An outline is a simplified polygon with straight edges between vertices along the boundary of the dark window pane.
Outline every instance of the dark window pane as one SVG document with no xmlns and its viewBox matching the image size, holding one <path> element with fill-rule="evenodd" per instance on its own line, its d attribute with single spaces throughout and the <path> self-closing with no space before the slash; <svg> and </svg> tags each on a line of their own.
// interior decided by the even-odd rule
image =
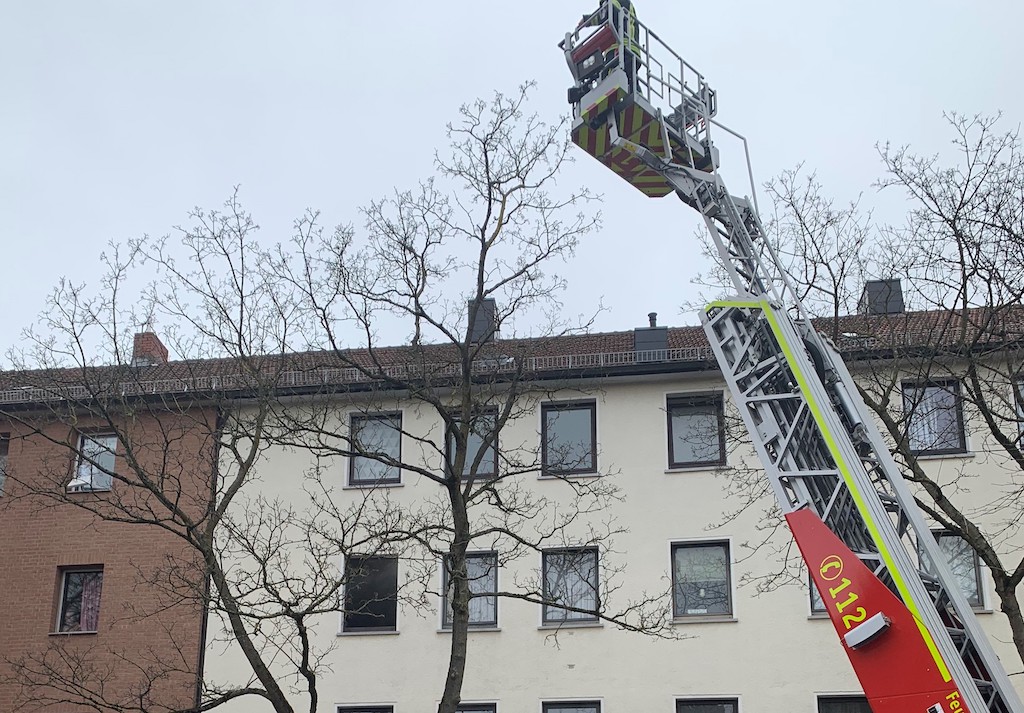
<svg viewBox="0 0 1024 713">
<path fill-rule="evenodd" d="M 395 630 L 397 623 L 397 558 L 385 557 L 364 557 L 352 556 L 346 559 L 345 610 L 343 627 L 344 631 L 357 630 Z"/>
<path fill-rule="evenodd" d="M 468 437 L 466 456 L 462 476 L 467 477 L 473 474 L 473 464 L 479 455 L 479 463 L 475 472 L 476 477 L 493 477 L 497 475 L 497 438 L 494 432 L 497 417 L 495 413 L 489 412 L 480 414 L 474 418 L 470 426 L 471 430 Z M 456 440 L 453 434 L 449 434 L 447 448 L 448 464 L 454 463 L 456 452 Z M 484 439 L 491 436 L 491 443 L 484 449 Z"/>
<path fill-rule="evenodd" d="M 457 713 L 496 713 L 496 704 L 465 704 L 459 706 L 457 709 Z"/>
<path fill-rule="evenodd" d="M 598 553 L 593 549 L 579 549 L 547 552 L 543 553 L 544 598 L 552 604 L 544 604 L 543 615 L 544 622 L 596 621 L 599 602 Z M 561 608 L 559 604 L 586 610 L 581 612 L 571 611 Z"/>
<path fill-rule="evenodd" d="M 696 544 L 680 544 L 673 546 L 673 584 L 674 616 L 679 617 L 709 615 L 731 615 L 731 589 L 729 575 L 729 562 L 728 545 L 724 543 L 700 543 Z"/>
<path fill-rule="evenodd" d="M 737 713 L 738 707 L 738 703 L 736 699 L 694 699 L 690 700 L 677 700 L 676 705 L 676 713 Z"/>
<path fill-rule="evenodd" d="M 592 403 L 584 404 L 551 404 L 543 406 L 543 464 L 545 473 L 562 474 L 596 472 L 595 423 L 596 405 Z"/>
<path fill-rule="evenodd" d="M 0 495 L 3 495 L 4 484 L 6 477 L 8 464 L 9 442 L 9 434 L 0 434 Z"/>
<path fill-rule="evenodd" d="M 834 697 L 819 697 L 818 702 L 818 713 L 872 713 L 866 698 L 862 696 L 836 696 Z"/>
<path fill-rule="evenodd" d="M 704 464 L 719 464 L 724 462 L 724 438 L 723 415 L 721 399 L 716 397 L 689 397 L 668 399 L 669 428 L 670 466 L 675 467 Z"/>
<path fill-rule="evenodd" d="M 467 553 L 467 576 L 471 594 L 495 592 L 497 588 L 497 570 L 498 566 L 496 553 Z M 497 596 L 476 596 L 471 598 L 469 604 L 470 626 L 485 627 L 497 626 Z M 453 586 L 448 569 L 446 566 L 444 573 L 445 583 L 445 595 L 443 605 L 443 628 L 452 627 L 452 610 L 449 598 Z"/>
<path fill-rule="evenodd" d="M 393 713 L 393 707 L 389 706 L 371 707 L 354 707 L 338 706 L 335 713 Z"/>
<path fill-rule="evenodd" d="M 916 453 L 938 453 L 961 452 L 966 448 L 959 397 L 959 386 L 957 381 L 923 385 L 904 385 L 904 408 L 909 414 L 907 426 L 907 436 L 910 449 Z"/>
<path fill-rule="evenodd" d="M 351 428 L 354 451 L 363 451 L 368 456 L 353 456 L 350 465 L 350 485 L 362 484 L 395 483 L 400 481 L 400 470 L 398 466 L 389 464 L 380 459 L 399 461 L 401 457 L 401 415 L 360 415 L 352 417 Z"/>
</svg>

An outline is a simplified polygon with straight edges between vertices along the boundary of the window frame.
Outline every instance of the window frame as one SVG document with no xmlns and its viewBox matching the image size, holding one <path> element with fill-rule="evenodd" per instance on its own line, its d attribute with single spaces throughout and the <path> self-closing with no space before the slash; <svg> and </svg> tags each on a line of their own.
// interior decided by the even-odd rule
<svg viewBox="0 0 1024 713">
<path fill-rule="evenodd" d="M 722 620 L 734 620 L 736 616 L 736 602 L 733 577 L 732 548 L 732 543 L 730 539 L 694 539 L 692 540 L 678 540 L 670 542 L 670 566 L 672 605 L 672 619 L 676 622 L 698 621 L 711 619 Z M 724 613 L 679 613 L 677 573 L 675 563 L 676 550 L 702 547 L 719 546 L 725 549 L 725 582 L 726 586 L 728 611 Z"/>
<path fill-rule="evenodd" d="M 499 475 L 499 429 L 497 429 L 498 410 L 495 406 L 479 409 L 474 418 L 478 419 L 482 417 L 492 417 L 495 425 L 494 439 L 489 447 L 493 452 L 493 471 L 489 473 L 468 474 L 464 472 L 458 477 L 464 481 L 472 477 L 476 480 L 496 480 Z M 445 472 L 450 474 L 452 457 L 454 450 L 454 436 L 451 428 L 446 431 L 445 448 Z M 482 466 L 491 459 L 482 459 L 480 465 Z M 468 461 L 465 466 L 470 467 L 473 461 Z M 461 419 L 455 418 L 456 423 L 461 423 Z M 474 459 L 476 454 L 471 454 Z M 470 457 L 469 452 L 466 459 Z"/>
<path fill-rule="evenodd" d="M 870 706 L 866 697 L 862 694 L 821 694 L 816 697 L 816 713 L 822 713 L 822 702 L 845 702 L 854 701 L 863 703 L 866 709 L 870 712 Z"/>
<path fill-rule="evenodd" d="M 449 571 L 446 559 L 442 559 L 442 566 L 441 629 L 449 632 L 452 628 L 452 622 L 448 614 Z M 494 591 L 498 591 L 499 564 L 497 551 L 489 550 L 490 551 L 467 552 L 467 559 L 488 557 L 493 558 Z M 498 596 L 490 596 L 493 600 L 492 608 L 493 614 L 493 621 L 483 622 L 474 622 L 470 620 L 469 629 L 498 629 Z M 487 595 L 473 598 L 486 599 Z"/>
<path fill-rule="evenodd" d="M 726 464 L 726 440 L 724 410 L 724 397 L 721 392 L 705 393 L 688 394 L 670 394 L 666 395 L 667 447 L 668 469 L 686 469 L 702 467 L 718 467 Z M 675 461 L 674 445 L 675 441 L 673 429 L 673 408 L 693 407 L 706 406 L 712 406 L 717 420 L 717 428 L 719 449 L 717 458 L 713 460 Z"/>
<path fill-rule="evenodd" d="M 909 452 L 915 456 L 936 456 L 968 453 L 966 426 L 960 380 L 953 378 L 945 379 L 910 380 L 903 381 L 901 385 L 903 407 L 906 418 L 905 438 Z M 954 412 L 958 435 L 958 443 L 955 447 L 941 448 L 914 448 L 911 440 L 912 422 L 916 411 L 922 403 L 928 389 L 938 389 L 946 393 L 951 393 L 954 399 Z M 908 399 L 908 393 L 918 392 L 922 394 Z"/>
<path fill-rule="evenodd" d="M 807 574 L 809 595 L 808 596 L 810 611 L 810 616 L 815 618 L 828 616 L 828 610 L 824 603 L 824 600 L 817 588 L 813 578 L 809 571 Z M 815 593 L 818 593 L 818 599 L 821 603 L 820 607 L 815 606 Z"/>
<path fill-rule="evenodd" d="M 497 713 L 497 705 L 494 701 L 487 703 L 470 703 L 460 704 L 456 709 L 456 713 Z"/>
<path fill-rule="evenodd" d="M 398 585 L 399 581 L 398 572 L 399 559 L 397 556 L 376 554 L 366 555 L 351 554 L 345 557 L 343 574 L 344 578 L 343 607 L 341 614 L 341 634 L 353 634 L 394 633 L 398 632 Z M 349 568 L 354 561 L 364 562 L 368 560 L 385 560 L 394 562 L 394 592 L 393 597 L 390 601 L 394 608 L 394 625 L 376 626 L 352 626 L 349 622 L 349 616 L 366 616 L 365 607 L 360 607 L 359 611 L 350 611 L 349 602 L 352 575 Z M 371 601 L 387 601 L 387 596 L 380 598 L 376 598 Z"/>
<path fill-rule="evenodd" d="M 602 704 L 601 700 L 589 699 L 576 700 L 569 700 L 543 701 L 541 705 L 542 707 L 542 713 L 550 713 L 558 708 L 565 708 L 570 707 L 579 708 L 587 706 L 592 707 L 594 713 L 601 713 L 602 708 Z"/>
<path fill-rule="evenodd" d="M 53 631 L 57 634 L 96 634 L 99 630 L 99 612 L 102 605 L 102 590 L 104 569 L 103 565 L 77 565 L 58 568 L 58 598 L 56 610 L 56 617 Z M 78 574 L 99 574 L 99 587 L 97 607 L 97 625 L 95 629 L 74 629 L 66 628 L 64 623 L 67 613 L 69 576 Z M 79 627 L 81 624 L 81 615 L 82 603 L 80 600 L 78 605 L 79 613 Z"/>
<path fill-rule="evenodd" d="M 734 713 L 738 713 L 739 709 L 739 697 L 723 697 L 675 698 L 674 713 L 685 713 L 685 706 L 690 705 L 701 705 L 732 704 L 734 709 Z"/>
<path fill-rule="evenodd" d="M 358 706 L 338 705 L 336 708 L 335 713 L 394 713 L 394 707 L 389 705 L 379 706 L 375 705 L 365 706 Z"/>
<path fill-rule="evenodd" d="M 10 433 L 6 432 L 0 432 L 0 497 L 4 496 L 4 491 L 9 467 L 10 449 Z"/>
<path fill-rule="evenodd" d="M 113 487 L 113 476 L 106 473 L 92 464 L 85 456 L 86 440 L 98 444 L 108 452 L 112 461 L 109 470 L 116 473 L 117 457 L 117 451 L 120 440 L 116 432 L 104 430 L 78 431 L 76 458 L 75 457 L 73 474 L 65 488 L 66 492 L 73 493 L 110 492 Z M 88 486 L 74 482 L 82 479 L 83 468 L 88 468 L 89 476 L 89 482 Z M 113 439 L 113 446 L 108 446 L 100 443 L 100 439 Z M 96 485 L 97 474 L 101 478 L 107 479 L 106 483 L 101 486 Z"/>
<path fill-rule="evenodd" d="M 384 464 L 370 456 L 364 456 L 353 453 L 348 459 L 348 470 L 346 482 L 348 488 L 368 488 L 401 485 L 402 481 L 402 468 L 398 466 L 386 466 L 394 469 L 395 473 L 394 477 L 373 480 L 369 479 L 355 479 L 358 463 L 362 461 Z M 356 436 L 356 423 L 363 421 L 383 421 L 392 419 L 396 421 L 396 431 L 398 435 L 398 454 L 392 458 L 397 462 L 401 462 L 402 456 L 403 434 L 403 415 L 401 410 L 369 413 L 359 412 L 351 412 L 349 419 L 349 431 L 350 443 Z"/>
<path fill-rule="evenodd" d="M 541 404 L 541 477 L 557 478 L 584 475 L 594 475 L 598 474 L 597 457 L 597 401 L 593 399 L 549 402 Z M 566 469 L 553 469 L 548 463 L 548 414 L 555 411 L 590 410 L 590 465 L 585 467 Z"/>
<path fill-rule="evenodd" d="M 966 592 L 961 591 L 971 607 L 976 610 L 986 610 L 986 601 L 984 579 L 981 559 L 978 552 L 972 548 L 959 534 L 948 530 L 933 530 L 932 534 L 937 546 L 947 560 L 947 564 L 952 569 L 947 552 L 942 549 L 942 539 L 953 539 L 958 540 L 966 546 L 970 552 L 974 571 L 974 581 L 977 593 L 976 600 Z M 955 579 L 957 573 L 953 572 Z"/>
<path fill-rule="evenodd" d="M 543 603 L 541 609 L 541 623 L 543 627 L 580 626 L 599 624 L 601 620 L 599 614 L 601 606 L 600 551 L 597 546 L 590 545 L 575 547 L 561 547 L 542 550 L 541 577 L 541 592 Z M 594 593 L 596 606 L 592 614 L 584 616 L 582 612 L 571 611 L 559 605 L 546 603 L 549 598 L 548 583 L 548 556 L 569 554 L 572 553 L 578 554 L 592 553 L 594 557 L 593 583 L 589 583 Z M 549 615 L 549 611 L 559 611 L 564 612 L 563 618 L 553 618 Z M 572 619 L 566 617 L 570 614 L 580 617 Z"/>
</svg>

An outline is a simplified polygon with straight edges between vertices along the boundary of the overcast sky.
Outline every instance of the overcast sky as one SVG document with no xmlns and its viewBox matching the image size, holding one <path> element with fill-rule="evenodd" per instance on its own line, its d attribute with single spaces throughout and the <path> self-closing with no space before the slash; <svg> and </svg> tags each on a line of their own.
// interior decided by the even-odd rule
<svg viewBox="0 0 1024 713">
<path fill-rule="evenodd" d="M 568 0 L 499 3 L 488 0 L 339 2 L 199 1 L 0 1 L 0 241 L 5 269 L 0 284 L 0 352 L 15 344 L 60 275 L 90 283 L 99 272 L 98 255 L 108 241 L 168 232 L 194 206 L 219 207 L 237 183 L 267 242 L 287 239 L 290 223 L 308 207 L 320 209 L 328 225 L 358 221 L 358 205 L 431 174 L 432 154 L 460 103 L 533 79 L 538 85 L 532 108 L 552 122 L 569 110 L 564 97 L 570 77 L 556 43 L 592 5 Z M 681 0 L 638 0 L 639 17 L 709 79 L 719 94 L 719 119 L 748 138 L 758 182 L 805 161 L 839 199 L 868 190 L 880 171 L 876 142 L 910 143 L 921 152 L 944 151 L 949 140 L 942 112 L 1004 113 L 1004 128 L 1016 127 L 1024 113 L 1020 74 L 1024 61 L 1024 2 L 927 0 L 832 2 L 793 0 L 694 3 Z M 647 311 L 659 311 L 662 324 L 696 323 L 679 305 L 693 292 L 688 280 L 699 267 L 692 241 L 697 215 L 673 198 L 647 199 L 580 151 L 578 162 L 560 179 L 567 185 L 585 183 L 603 195 L 604 224 L 568 268 L 567 312 L 586 313 L 600 300 L 608 307 L 595 326 L 604 331 L 644 325 Z M 747 194 L 742 151 L 722 145 L 722 173 L 734 193 Z"/>
</svg>

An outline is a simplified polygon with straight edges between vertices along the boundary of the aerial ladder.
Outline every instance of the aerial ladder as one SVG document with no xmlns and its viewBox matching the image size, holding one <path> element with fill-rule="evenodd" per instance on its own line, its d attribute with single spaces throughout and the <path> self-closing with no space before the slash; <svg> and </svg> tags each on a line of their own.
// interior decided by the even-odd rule
<svg viewBox="0 0 1024 713">
<path fill-rule="evenodd" d="M 572 141 L 648 197 L 675 195 L 702 215 L 737 296 L 710 304 L 701 315 L 702 325 L 781 509 L 874 713 L 1024 713 L 1022 704 L 955 579 L 836 347 L 816 330 L 764 232 L 753 201 L 730 194 L 719 172 L 719 154 L 712 140 L 712 129 L 730 130 L 715 121 L 718 97 L 705 78 L 648 28 L 608 0 L 559 43 L 575 82 L 567 94 L 573 108 Z"/>
</svg>

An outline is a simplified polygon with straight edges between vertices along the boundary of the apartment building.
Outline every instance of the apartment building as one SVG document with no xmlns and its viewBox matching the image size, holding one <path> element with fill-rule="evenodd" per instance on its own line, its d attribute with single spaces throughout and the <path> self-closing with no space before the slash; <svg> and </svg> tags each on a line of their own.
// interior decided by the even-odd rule
<svg viewBox="0 0 1024 713">
<path fill-rule="evenodd" d="M 214 414 L 150 396 L 140 397 L 141 385 L 166 367 L 167 352 L 152 333 L 138 336 L 132 365 L 88 372 L 50 371 L 2 375 L 0 394 L 0 674 L 0 711 L 146 710 L 155 712 L 186 708 L 196 702 L 202 657 L 203 608 L 201 599 L 191 595 L 203 586 L 202 573 L 180 536 L 180 526 L 157 496 L 135 485 L 143 472 L 159 483 L 159 493 L 185 510 L 198 508 L 210 486 L 213 462 L 210 436 L 214 431 Z M 117 383 L 116 396 L 108 388 Z"/>
<path fill-rule="evenodd" d="M 652 325 L 629 332 L 563 338 L 539 345 L 527 371 L 530 381 L 494 443 L 475 437 L 475 476 L 485 480 L 510 468 L 517 473 L 496 487 L 491 506 L 512 486 L 515 498 L 537 498 L 552 512 L 579 506 L 579 490 L 598 482 L 616 490 L 616 497 L 548 537 L 531 517 L 521 521 L 528 548 L 484 526 L 469 546 L 468 578 L 473 592 L 462 710 L 468 713 L 613 713 L 617 711 L 664 711 L 668 713 L 753 713 L 778 710 L 835 713 L 868 711 L 852 670 L 806 574 L 783 563 L 789 536 L 766 517 L 767 494 L 756 490 L 756 459 L 735 438 L 728 396 L 698 328 L 668 329 Z M 310 641 L 321 655 L 317 710 L 332 713 L 397 713 L 434 710 L 443 690 L 451 642 L 450 585 L 443 554 L 365 544 L 324 563 L 345 576 L 344 612 L 326 613 L 310 624 Z M 404 392 L 374 389 L 333 400 L 330 427 L 389 461 L 358 455 L 326 456 L 292 448 L 269 449 L 260 470 L 262 495 L 298 508 L 311 507 L 309 474 L 334 504 L 382 512 L 418 512 L 438 501 L 438 484 L 426 476 L 450 468 L 450 429 L 430 406 Z M 889 359 L 881 364 L 897 387 L 908 446 L 929 474 L 953 488 L 964 510 L 998 532 L 1004 517 L 993 507 L 1014 470 L 961 396 L 956 380 Z M 865 380 L 878 383 L 879 343 L 892 338 L 924 340 L 938 331 L 934 314 L 860 317 L 842 324 L 842 347 Z M 997 610 L 991 583 L 975 553 L 936 524 L 936 534 L 1008 670 L 1022 670 L 1005 619 Z M 247 662 L 225 637 L 211 636 L 205 679 L 220 684 L 253 680 Z M 667 619 L 668 638 L 629 631 L 614 620 L 638 601 L 661 608 Z M 293 690 L 297 709 L 309 706 L 304 679 L 279 660 L 276 672 Z M 1004 554 L 1021 549 L 1021 537 L 1013 527 L 995 538 Z M 259 701 L 240 700 L 226 710 L 261 710 Z M 209 629 L 224 632 L 224 624 L 213 617 Z M 469 517 L 489 518 L 485 505 Z M 1015 411 L 1007 424 L 1016 432 Z"/>
<path fill-rule="evenodd" d="M 610 713 L 635 710 L 675 713 L 752 713 L 781 710 L 856 713 L 867 710 L 854 675 L 804 572 L 785 558 L 788 535 L 771 519 L 751 452 L 740 441 L 729 400 L 699 327 L 661 328 L 652 324 L 632 331 L 537 340 L 495 340 L 480 354 L 464 478 L 476 480 L 485 493 L 468 512 L 477 532 L 469 546 L 470 626 L 462 710 L 466 713 Z M 403 539 L 395 535 L 411 521 L 434 533 L 449 515 L 437 475 L 451 471 L 453 428 L 424 395 L 449 405 L 460 393 L 443 348 L 379 351 L 365 368 L 340 367 L 326 354 L 293 355 L 267 371 L 277 403 L 233 508 L 232 531 L 221 536 L 219 553 L 235 591 L 255 602 L 242 622 L 248 641 L 298 710 L 309 710 L 309 677 L 316 681 L 317 711 L 333 713 L 397 713 L 434 710 L 443 690 L 452 635 L 444 535 Z M 116 439 L 99 423 L 50 408 L 69 392 L 4 392 L 6 473 L 0 515 L 5 601 L 14 604 L 0 623 L 0 653 L 9 661 L 57 651 L 62 665 L 97 659 L 110 667 L 78 668 L 79 678 L 17 679 L 8 663 L 0 692 L 0 710 L 60 685 L 78 695 L 94 690 L 98 671 L 110 671 L 108 690 L 134 690 L 160 670 L 169 674 L 151 694 L 155 711 L 195 700 L 200 671 L 205 695 L 261 686 L 219 606 L 205 615 L 179 598 L 177 608 L 135 612 L 133 605 L 166 594 L 151 574 L 194 557 L 161 527 L 103 520 L 66 499 L 117 496 L 118 483 L 105 490 L 106 473 L 123 471 L 141 443 L 153 442 L 142 471 L 166 472 L 166 460 L 215 493 L 194 492 L 195 503 L 216 501 L 238 470 L 261 403 L 251 382 L 224 361 L 175 365 L 163 355 L 119 375 L 120 389 L 148 405 L 131 413 L 136 431 L 119 425 Z M 883 373 L 894 385 L 907 446 L 924 466 L 994 538 L 1001 553 L 1019 552 L 1023 543 L 1004 500 L 1015 473 L 957 384 L 955 361 L 943 356 L 941 374 L 893 359 L 892 339 L 921 343 L 940 331 L 936 314 L 856 317 L 831 326 L 857 375 L 877 386 Z M 1022 668 L 988 576 L 974 552 L 936 525 L 936 532 L 1008 671 Z M 280 616 L 294 590 L 322 597 L 303 620 L 301 642 Z M 272 705 L 256 694 L 226 701 L 220 711 L 270 711 Z M 33 477 L 62 495 L 52 508 L 35 504 L 44 488 L 18 493 Z M 425 389 L 423 354 L 435 357 L 434 380 Z M 211 480 L 214 431 L 221 442 L 217 478 Z M 996 415 L 1016 433 L 1017 406 Z M 500 416 L 507 416 L 493 441 L 485 434 Z M 1003 392 L 1011 405 L 1020 390 L 1007 383 Z"/>
</svg>

